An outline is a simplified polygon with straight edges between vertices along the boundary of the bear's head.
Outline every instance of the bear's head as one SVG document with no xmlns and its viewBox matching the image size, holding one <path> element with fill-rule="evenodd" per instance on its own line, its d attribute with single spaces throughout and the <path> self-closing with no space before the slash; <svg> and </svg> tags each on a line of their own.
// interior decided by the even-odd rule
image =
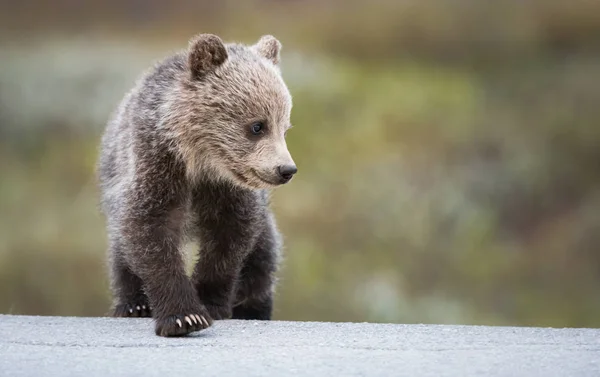
<svg viewBox="0 0 600 377">
<path fill-rule="evenodd" d="M 291 96 L 281 76 L 279 65 L 281 43 L 271 35 L 262 36 L 255 45 L 226 44 L 217 36 L 210 34 L 201 34 L 191 39 L 187 53 L 187 68 L 179 89 L 179 97 L 177 114 L 185 113 L 184 129 L 179 128 L 178 132 L 185 140 L 181 147 L 189 175 L 213 179 L 224 179 L 237 185 L 253 189 L 271 188 L 288 182 L 297 170 L 286 144 L 286 135 L 289 128 L 292 103 Z"/>
</svg>

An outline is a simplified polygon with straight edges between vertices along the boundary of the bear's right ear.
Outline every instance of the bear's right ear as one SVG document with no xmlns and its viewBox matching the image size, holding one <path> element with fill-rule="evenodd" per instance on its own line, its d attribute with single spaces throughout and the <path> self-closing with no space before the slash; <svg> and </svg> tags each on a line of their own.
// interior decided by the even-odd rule
<svg viewBox="0 0 600 377">
<path fill-rule="evenodd" d="M 199 79 L 207 73 L 212 71 L 217 67 L 224 63 L 228 56 L 226 48 L 223 42 L 218 36 L 211 34 L 199 34 L 190 40 L 189 45 L 189 51 L 188 60 L 191 71 L 191 75 L 193 79 Z"/>
<path fill-rule="evenodd" d="M 278 65 L 280 60 L 280 51 L 282 47 L 281 42 L 271 35 L 263 35 L 259 40 L 253 47 L 257 51 L 259 55 L 271 61 L 273 64 Z"/>
</svg>

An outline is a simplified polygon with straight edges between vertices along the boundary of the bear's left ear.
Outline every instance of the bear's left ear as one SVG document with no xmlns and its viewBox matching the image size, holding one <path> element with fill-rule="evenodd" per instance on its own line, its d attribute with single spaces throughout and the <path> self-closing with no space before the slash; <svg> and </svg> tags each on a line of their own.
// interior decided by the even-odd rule
<svg viewBox="0 0 600 377">
<path fill-rule="evenodd" d="M 191 72 L 192 78 L 197 80 L 212 71 L 225 62 L 228 56 L 226 48 L 222 40 L 218 36 L 211 34 L 199 34 L 190 40 L 189 45 L 189 51 L 188 60 Z"/>
<path fill-rule="evenodd" d="M 271 35 L 263 35 L 259 40 L 253 47 L 258 54 L 270 60 L 273 64 L 278 65 L 280 60 L 280 53 L 282 46 L 280 42 L 276 38 Z"/>
</svg>

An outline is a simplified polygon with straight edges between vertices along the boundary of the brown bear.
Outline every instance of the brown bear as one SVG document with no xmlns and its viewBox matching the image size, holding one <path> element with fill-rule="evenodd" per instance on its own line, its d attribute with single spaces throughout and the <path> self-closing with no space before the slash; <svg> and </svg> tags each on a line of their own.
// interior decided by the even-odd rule
<svg viewBox="0 0 600 377">
<path fill-rule="evenodd" d="M 108 234 L 111 287 L 114 297 L 111 315 L 119 317 L 154 317 L 156 334 L 162 336 L 180 336 L 209 327 L 213 321 L 226 318 L 269 320 L 272 314 L 274 285 L 282 241 L 269 205 L 269 190 L 290 181 L 297 170 L 286 144 L 286 133 L 291 126 L 290 119 L 292 100 L 279 68 L 281 44 L 274 36 L 264 35 L 255 44 L 225 43 L 216 35 L 201 34 L 190 40 L 188 48 L 160 61 L 140 78 L 134 88 L 126 95 L 108 123 L 102 137 L 98 169 L 102 213 L 106 216 Z M 200 243 L 199 259 L 190 278 L 186 273 L 181 247 L 191 239 Z"/>
</svg>

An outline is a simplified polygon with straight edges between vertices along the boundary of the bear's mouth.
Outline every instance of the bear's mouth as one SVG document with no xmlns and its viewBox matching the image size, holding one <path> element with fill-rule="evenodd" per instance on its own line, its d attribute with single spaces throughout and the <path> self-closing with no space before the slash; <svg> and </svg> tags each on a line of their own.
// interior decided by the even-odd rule
<svg viewBox="0 0 600 377">
<path fill-rule="evenodd" d="M 254 188 L 259 188 L 257 189 L 265 188 L 264 186 L 272 187 L 277 186 L 277 184 L 264 178 L 254 169 L 250 169 L 250 176 L 243 174 L 232 169 L 231 171 L 237 180 L 244 185 Z"/>
<path fill-rule="evenodd" d="M 260 181 L 271 186 L 276 186 L 279 184 L 272 181 L 266 179 L 261 176 L 256 170 L 252 169 L 251 170 L 251 171 L 256 178 Z"/>
</svg>

